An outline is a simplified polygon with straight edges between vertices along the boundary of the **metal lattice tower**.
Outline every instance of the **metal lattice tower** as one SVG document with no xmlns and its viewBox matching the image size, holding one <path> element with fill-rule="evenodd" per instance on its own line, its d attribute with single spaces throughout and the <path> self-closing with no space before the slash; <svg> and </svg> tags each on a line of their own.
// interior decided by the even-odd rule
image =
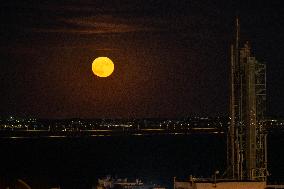
<svg viewBox="0 0 284 189">
<path fill-rule="evenodd" d="M 266 98 L 266 65 L 257 61 L 251 54 L 251 51 L 248 43 L 245 43 L 243 47 L 239 48 L 239 41 L 240 28 L 238 18 L 236 20 L 236 33 L 234 45 L 231 45 L 231 77 L 230 106 L 230 125 L 228 135 L 228 173 L 230 178 L 238 180 L 246 180 L 265 181 L 267 176 L 266 138 L 263 128 L 264 113 L 266 108 L 265 104 Z"/>
</svg>

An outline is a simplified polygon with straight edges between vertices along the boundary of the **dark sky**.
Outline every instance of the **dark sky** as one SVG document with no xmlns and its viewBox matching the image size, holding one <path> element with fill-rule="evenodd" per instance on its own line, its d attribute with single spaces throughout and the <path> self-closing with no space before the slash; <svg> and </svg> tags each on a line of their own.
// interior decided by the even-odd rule
<svg viewBox="0 0 284 189">
<path fill-rule="evenodd" d="M 0 54 L 0 115 L 32 116 L 42 118 L 69 118 L 74 117 L 91 118 L 180 117 L 192 114 L 211 115 L 226 115 L 228 111 L 229 71 L 229 48 L 234 35 L 234 20 L 237 13 L 240 18 L 242 40 L 249 40 L 252 45 L 253 53 L 258 60 L 267 62 L 268 115 L 284 115 L 284 64 L 283 17 L 284 9 L 281 0 L 275 1 L 241 1 L 219 0 L 213 1 L 197 0 L 193 1 L 183 0 L 176 1 L 172 0 L 141 1 L 129 0 L 100 0 L 62 1 L 54 0 L 44 1 L 28 0 L 24 1 L 8 0 L 1 1 Z M 91 68 L 92 61 L 99 56 L 107 56 L 112 59 L 115 65 L 115 72 L 109 78 L 99 78 L 93 75 Z"/>
</svg>

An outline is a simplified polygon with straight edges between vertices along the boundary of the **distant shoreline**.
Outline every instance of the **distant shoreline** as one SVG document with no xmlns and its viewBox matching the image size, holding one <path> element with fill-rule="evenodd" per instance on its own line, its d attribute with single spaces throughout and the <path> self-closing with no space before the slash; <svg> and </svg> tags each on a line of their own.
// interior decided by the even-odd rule
<svg viewBox="0 0 284 189">
<path fill-rule="evenodd" d="M 176 129 L 176 130 L 154 129 L 129 130 L 93 130 L 71 131 L 61 131 L 53 132 L 55 131 L 37 130 L 30 130 L 8 131 L 0 131 L 0 138 L 31 138 L 46 137 L 50 138 L 55 137 L 89 137 L 112 136 L 140 136 L 163 135 L 180 135 L 203 134 L 224 134 L 224 130 L 217 128 L 190 128 L 192 129 L 182 130 Z"/>
</svg>

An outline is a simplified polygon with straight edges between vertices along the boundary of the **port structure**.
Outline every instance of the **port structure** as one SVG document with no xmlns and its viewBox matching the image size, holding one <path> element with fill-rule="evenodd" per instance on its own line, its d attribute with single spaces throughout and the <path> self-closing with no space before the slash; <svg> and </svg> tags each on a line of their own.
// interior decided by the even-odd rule
<svg viewBox="0 0 284 189">
<path fill-rule="evenodd" d="M 227 150 L 228 167 L 227 172 L 228 177 L 235 180 L 266 181 L 267 175 L 267 150 L 266 152 L 267 135 L 264 131 L 264 116 L 266 109 L 266 65 L 256 60 L 256 58 L 252 55 L 250 46 L 247 41 L 240 49 L 240 27 L 239 20 L 237 17 L 236 22 L 236 32 L 234 41 L 231 46 L 230 75 L 230 122 L 228 135 Z"/>
</svg>

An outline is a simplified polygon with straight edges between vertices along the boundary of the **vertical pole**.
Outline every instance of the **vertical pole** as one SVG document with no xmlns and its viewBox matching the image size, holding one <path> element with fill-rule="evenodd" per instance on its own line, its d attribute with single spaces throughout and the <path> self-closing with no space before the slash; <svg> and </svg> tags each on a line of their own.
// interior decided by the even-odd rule
<svg viewBox="0 0 284 189">
<path fill-rule="evenodd" d="M 239 23 L 239 19 L 237 16 L 236 21 L 236 34 L 235 49 L 235 54 L 236 64 L 239 64 L 239 38 L 240 28 Z"/>
<path fill-rule="evenodd" d="M 237 134 L 235 134 L 237 138 L 239 137 L 238 135 L 243 133 L 236 132 L 239 128 L 238 127 L 242 127 L 242 85 L 242 80 L 241 67 L 239 57 L 239 40 L 240 30 L 239 19 L 237 16 L 236 21 L 236 28 L 235 55 L 235 65 L 237 68 L 237 73 L 238 81 L 237 79 L 238 85 L 237 84 L 238 90 L 238 92 L 237 90 L 238 96 L 238 110 L 237 127 L 236 127 L 234 128 L 236 133 Z M 242 164 L 243 162 L 241 156 L 240 158 L 242 151 L 242 141 L 240 141 L 237 139 L 238 144 L 238 148 L 237 152 L 235 152 L 237 155 L 237 173 L 238 179 L 242 179 Z M 240 140 L 242 140 L 242 137 L 240 137 Z"/>
<path fill-rule="evenodd" d="M 265 166 L 264 164 L 265 168 L 265 172 L 266 170 L 265 175 L 265 182 L 267 179 L 267 174 L 268 176 L 267 167 L 267 161 L 268 163 L 267 156 L 267 135 L 265 132 L 264 143 L 264 149 L 265 147 L 264 151 L 265 155 L 264 153 L 265 161 L 264 159 Z"/>
<path fill-rule="evenodd" d="M 235 179 L 235 151 L 234 153 L 235 149 L 235 131 L 234 133 L 235 127 L 235 106 L 234 108 L 235 103 L 234 86 L 235 88 L 234 81 L 234 49 L 232 44 L 231 47 L 231 91 L 230 106 L 230 110 L 231 116 L 230 114 L 231 119 L 230 130 L 230 152 L 228 153 L 232 153 L 230 155 L 231 160 L 230 161 L 232 174 L 232 178 Z M 229 151 L 229 148 L 228 149 Z"/>
</svg>

